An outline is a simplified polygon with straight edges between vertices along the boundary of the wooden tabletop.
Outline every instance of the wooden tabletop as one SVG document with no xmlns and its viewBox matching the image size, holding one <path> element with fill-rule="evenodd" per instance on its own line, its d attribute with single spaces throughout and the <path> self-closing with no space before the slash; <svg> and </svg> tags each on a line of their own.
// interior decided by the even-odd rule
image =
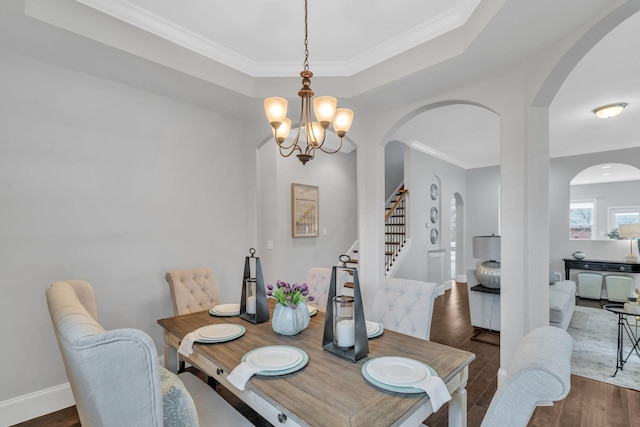
<svg viewBox="0 0 640 427">
<path fill-rule="evenodd" d="M 428 401 L 425 393 L 411 394 L 395 393 L 378 388 L 366 381 L 361 372 L 362 365 L 373 357 L 386 356 L 399 356 L 412 358 L 430 365 L 446 383 L 467 366 L 476 356 L 472 353 L 387 330 L 379 337 L 369 340 L 369 355 L 355 363 L 323 350 L 324 313 L 320 312 L 311 318 L 310 326 L 295 336 L 283 336 L 274 332 L 269 321 L 256 325 L 237 317 L 215 317 L 206 311 L 158 320 L 158 322 L 168 333 L 176 337 L 182 337 L 200 327 L 211 324 L 230 323 L 242 325 L 246 328 L 246 333 L 236 340 L 215 344 L 194 344 L 194 351 L 199 353 L 224 370 L 224 376 L 228 375 L 241 361 L 242 356 L 251 350 L 262 346 L 277 345 L 294 346 L 305 351 L 309 357 L 308 365 L 297 372 L 279 377 L 253 376 L 245 386 L 280 408 L 284 408 L 296 418 L 314 426 L 360 426 L 391 425 Z M 271 314 L 274 303 L 270 298 Z"/>
</svg>

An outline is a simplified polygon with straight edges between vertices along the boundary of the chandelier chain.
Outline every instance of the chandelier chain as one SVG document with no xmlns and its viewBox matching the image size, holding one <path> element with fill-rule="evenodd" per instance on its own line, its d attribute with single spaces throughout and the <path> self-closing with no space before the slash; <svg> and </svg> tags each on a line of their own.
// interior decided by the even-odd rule
<svg viewBox="0 0 640 427">
<path fill-rule="evenodd" d="M 309 1 L 305 0 L 304 15 L 305 16 L 304 23 L 305 30 L 304 33 L 304 40 L 305 54 L 304 67 L 304 71 L 308 71 L 309 69 L 309 63 L 308 56 L 309 58 L 308 39 L 308 2 Z"/>
</svg>

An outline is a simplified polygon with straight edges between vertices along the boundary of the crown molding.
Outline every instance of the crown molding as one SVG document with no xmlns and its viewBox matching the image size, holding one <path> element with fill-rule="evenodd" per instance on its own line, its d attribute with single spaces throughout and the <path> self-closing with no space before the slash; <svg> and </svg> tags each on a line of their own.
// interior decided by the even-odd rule
<svg viewBox="0 0 640 427">
<path fill-rule="evenodd" d="M 136 5 L 129 0 L 74 0 L 77 2 L 162 38 L 182 47 L 253 77 L 281 77 L 296 74 L 300 71 L 300 63 L 256 62 L 179 25 Z M 455 8 L 433 17 L 422 24 L 376 46 L 347 61 L 314 62 L 314 72 L 330 77 L 348 77 L 388 60 L 399 54 L 431 41 L 444 34 L 465 25 L 482 0 L 466 0 L 457 2 Z"/>
</svg>

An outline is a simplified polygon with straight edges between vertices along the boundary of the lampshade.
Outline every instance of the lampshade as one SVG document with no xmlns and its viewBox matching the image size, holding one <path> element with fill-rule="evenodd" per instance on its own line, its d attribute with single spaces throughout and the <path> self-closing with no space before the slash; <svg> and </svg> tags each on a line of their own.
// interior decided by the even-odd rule
<svg viewBox="0 0 640 427">
<path fill-rule="evenodd" d="M 500 236 L 490 235 L 492 236 L 473 236 L 473 257 L 477 259 L 496 261 L 501 259 L 501 249 Z"/>
<path fill-rule="evenodd" d="M 289 134 L 291 127 L 291 121 L 289 118 L 285 118 L 284 120 L 277 129 L 272 127 L 272 132 L 274 136 L 279 143 L 283 143 L 286 139 Z"/>
<path fill-rule="evenodd" d="M 329 96 L 320 96 L 313 99 L 313 107 L 315 115 L 319 123 L 324 124 L 325 129 L 334 120 L 336 113 L 337 103 L 337 99 L 333 97 Z"/>
<path fill-rule="evenodd" d="M 619 236 L 622 238 L 639 238 L 640 236 L 640 224 L 621 224 L 619 227 Z"/>
<path fill-rule="evenodd" d="M 353 119 L 354 112 L 352 110 L 344 108 L 338 108 L 336 111 L 335 119 L 333 122 L 333 126 L 336 133 L 340 138 L 344 137 L 349 130 L 351 126 Z"/>
<path fill-rule="evenodd" d="M 264 108 L 269 122 L 276 128 L 283 122 L 286 117 L 288 105 L 288 101 L 281 97 L 271 97 L 264 100 Z M 278 124 L 275 127 L 274 124 Z"/>
</svg>

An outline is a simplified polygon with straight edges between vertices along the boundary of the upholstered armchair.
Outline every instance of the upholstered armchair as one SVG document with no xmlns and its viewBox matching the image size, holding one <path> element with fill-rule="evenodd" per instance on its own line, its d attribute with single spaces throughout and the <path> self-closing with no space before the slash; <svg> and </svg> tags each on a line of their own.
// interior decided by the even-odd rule
<svg viewBox="0 0 640 427">
<path fill-rule="evenodd" d="M 544 326 L 535 329 L 527 334 L 520 342 L 513 357 L 511 366 L 503 383 L 494 396 L 481 425 L 483 427 L 526 427 L 533 412 L 537 406 L 551 404 L 566 397 L 570 390 L 571 368 L 570 363 L 573 341 L 571 336 L 563 329 L 551 326 Z"/>
<path fill-rule="evenodd" d="M 52 282 L 46 293 L 47 303 L 67 375 L 82 426 L 96 427 L 131 426 L 143 427 L 150 426 L 157 427 L 173 425 L 187 426 L 252 426 L 247 420 L 211 388 L 191 373 L 183 373 L 178 376 L 159 366 L 157 350 L 151 338 L 143 331 L 132 329 L 105 330 L 98 322 L 94 290 L 88 282 L 80 280 Z"/>
<path fill-rule="evenodd" d="M 501 326 L 500 307 L 500 294 L 473 290 L 472 288 L 479 284 L 474 270 L 467 270 L 467 277 L 468 297 L 471 323 L 473 327 L 485 329 L 491 331 L 500 331 Z M 576 285 L 574 281 L 568 280 L 561 280 L 556 273 L 550 273 L 549 278 L 549 325 L 558 327 L 566 330 L 570 323 L 574 311 L 575 305 Z"/>
<path fill-rule="evenodd" d="M 423 339 L 429 340 L 435 298 L 440 294 L 440 287 L 434 283 L 398 278 L 385 278 L 381 282 L 377 291 L 368 320 L 381 323 L 384 328 Z"/>
<path fill-rule="evenodd" d="M 500 295 L 491 293 L 479 292 L 473 291 L 472 288 L 479 284 L 474 270 L 467 270 L 467 276 L 468 298 L 471 324 L 474 327 L 485 329 L 491 331 L 500 331 L 501 322 L 500 313 Z"/>
</svg>

